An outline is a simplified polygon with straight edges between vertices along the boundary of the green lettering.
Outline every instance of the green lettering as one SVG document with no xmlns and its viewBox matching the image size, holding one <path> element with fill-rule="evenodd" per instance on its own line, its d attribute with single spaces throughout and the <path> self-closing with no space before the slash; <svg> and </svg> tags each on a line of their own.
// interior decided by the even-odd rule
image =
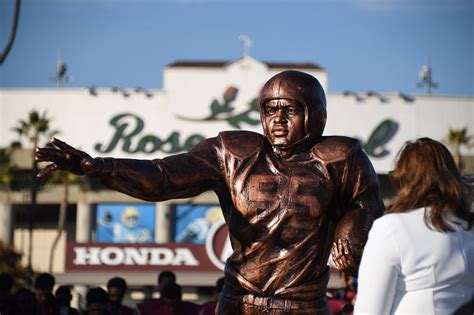
<svg viewBox="0 0 474 315">
<path fill-rule="evenodd" d="M 110 125 L 114 127 L 115 131 L 111 140 L 107 145 L 100 143 L 95 144 L 94 149 L 101 153 L 107 153 L 112 151 L 121 143 L 123 152 L 132 153 L 136 153 L 141 152 L 149 154 L 159 151 L 166 153 L 176 153 L 189 150 L 198 143 L 205 139 L 205 137 L 198 134 L 194 134 L 187 138 L 183 145 L 181 145 L 180 140 L 181 135 L 180 132 L 174 131 L 164 140 L 157 136 L 153 135 L 146 135 L 139 138 L 137 145 L 135 149 L 131 149 L 133 138 L 137 136 L 144 128 L 144 121 L 139 116 L 129 113 L 125 113 L 114 116 L 110 121 Z"/>
<path fill-rule="evenodd" d="M 161 147 L 161 151 L 167 153 L 176 153 L 182 151 L 180 144 L 180 133 L 175 131 L 169 135 L 169 136 L 163 143 Z"/>
<path fill-rule="evenodd" d="M 374 130 L 369 137 L 367 141 L 364 145 L 364 149 L 368 155 L 375 157 L 383 157 L 389 154 L 389 151 L 385 149 L 385 145 L 392 139 L 398 130 L 398 123 L 390 119 L 386 119 L 379 124 Z"/>
<path fill-rule="evenodd" d="M 122 148 L 125 152 L 134 153 L 138 150 L 130 150 L 131 142 L 131 138 L 139 133 L 143 130 L 144 124 L 143 120 L 139 117 L 133 114 L 128 113 L 124 113 L 113 117 L 110 121 L 110 125 L 115 126 L 115 132 L 108 146 L 104 149 L 102 143 L 98 143 L 94 146 L 95 150 L 101 153 L 107 153 L 113 151 L 120 141 L 121 139 L 123 142 Z M 128 132 L 129 126 L 127 120 L 132 119 L 134 124 L 131 130 Z"/>
<path fill-rule="evenodd" d="M 155 136 L 151 135 L 147 135 L 140 139 L 140 140 L 137 147 L 137 151 L 140 152 L 149 153 L 153 153 L 159 150 L 160 150 L 162 143 L 161 139 Z"/>
<path fill-rule="evenodd" d="M 196 145 L 205 139 L 206 138 L 201 135 L 197 134 L 193 134 L 195 135 L 192 135 L 186 140 L 182 149 L 185 151 L 189 151 L 190 150 Z"/>
</svg>

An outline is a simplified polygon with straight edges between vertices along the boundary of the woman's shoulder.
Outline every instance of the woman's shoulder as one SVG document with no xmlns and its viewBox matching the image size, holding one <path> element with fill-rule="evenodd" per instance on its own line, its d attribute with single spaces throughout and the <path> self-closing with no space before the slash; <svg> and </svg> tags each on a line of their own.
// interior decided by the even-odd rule
<svg viewBox="0 0 474 315">
<path fill-rule="evenodd" d="M 406 212 L 408 213 L 387 213 L 382 216 L 374 221 L 374 225 L 383 226 L 390 226 L 394 224 L 399 224 L 403 222 L 404 221 L 409 219 L 409 215 L 413 213 L 409 212 Z"/>
<path fill-rule="evenodd" d="M 369 238 L 374 238 L 374 237 L 378 238 L 383 236 L 387 236 L 394 233 L 397 229 L 396 227 L 399 223 L 398 217 L 393 215 L 394 214 L 386 214 L 381 217 L 375 220 L 370 230 L 369 234 Z"/>
<path fill-rule="evenodd" d="M 374 224 L 372 229 L 379 231 L 379 233 L 388 233 L 393 232 L 397 230 L 406 228 L 409 225 L 413 225 L 424 224 L 423 222 L 424 208 L 418 208 L 402 213 L 391 213 L 385 214 L 381 217 L 375 220 Z"/>
<path fill-rule="evenodd" d="M 400 213 L 386 213 L 376 221 L 388 222 L 392 223 L 405 220 L 413 220 L 413 217 L 417 217 L 421 216 L 421 218 L 424 214 L 424 208 L 419 208 L 415 209 L 409 210 L 408 211 Z"/>
</svg>

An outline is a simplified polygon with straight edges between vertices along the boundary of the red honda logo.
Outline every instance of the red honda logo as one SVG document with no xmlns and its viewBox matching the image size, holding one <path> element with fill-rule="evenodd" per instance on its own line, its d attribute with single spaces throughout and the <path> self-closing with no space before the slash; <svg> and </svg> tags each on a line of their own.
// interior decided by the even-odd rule
<svg viewBox="0 0 474 315">
<path fill-rule="evenodd" d="M 207 254 L 211 262 L 220 270 L 224 270 L 226 260 L 231 255 L 233 251 L 230 242 L 228 229 L 226 224 L 224 220 L 221 220 L 212 225 L 207 235 L 205 245 Z"/>
</svg>

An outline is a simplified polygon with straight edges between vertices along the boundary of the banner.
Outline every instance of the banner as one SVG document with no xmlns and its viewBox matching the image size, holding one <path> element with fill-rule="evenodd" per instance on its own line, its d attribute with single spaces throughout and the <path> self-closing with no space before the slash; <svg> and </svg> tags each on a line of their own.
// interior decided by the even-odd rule
<svg viewBox="0 0 474 315">
<path fill-rule="evenodd" d="M 66 271 L 114 271 L 118 270 L 135 271 L 154 271 L 166 269 L 177 271 L 223 271 L 225 262 L 232 252 L 227 227 L 224 222 L 221 220 L 212 225 L 203 244 L 182 243 L 148 244 L 133 243 L 129 244 L 121 243 L 82 243 L 68 242 L 66 250 Z"/>
<path fill-rule="evenodd" d="M 155 204 L 98 204 L 96 214 L 96 241 L 100 243 L 104 242 L 119 243 L 151 243 L 154 241 L 155 221 Z"/>
<path fill-rule="evenodd" d="M 223 216 L 222 211 L 219 205 L 187 204 L 177 204 L 173 206 L 174 210 L 173 212 L 175 216 L 174 220 L 175 224 L 173 234 L 171 238 L 175 243 L 183 243 L 204 244 L 207 236 L 213 224 L 224 219 Z"/>
</svg>

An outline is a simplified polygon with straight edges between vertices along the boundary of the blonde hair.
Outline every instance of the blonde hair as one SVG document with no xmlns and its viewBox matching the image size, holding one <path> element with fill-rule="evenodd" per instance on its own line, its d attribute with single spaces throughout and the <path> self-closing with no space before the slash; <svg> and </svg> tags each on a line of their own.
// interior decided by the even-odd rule
<svg viewBox="0 0 474 315">
<path fill-rule="evenodd" d="M 428 138 L 420 138 L 413 142 L 406 142 L 398 154 L 395 170 L 389 174 L 397 193 L 391 206 L 386 213 L 401 213 L 422 207 L 429 207 L 430 211 L 425 210 L 424 221 L 427 226 L 441 232 L 454 231 L 450 223 L 455 223 L 448 214 L 453 214 L 457 217 L 468 221 L 467 231 L 471 229 L 474 221 L 474 213 L 470 212 L 467 194 L 467 188 L 448 149 L 441 143 Z"/>
</svg>

